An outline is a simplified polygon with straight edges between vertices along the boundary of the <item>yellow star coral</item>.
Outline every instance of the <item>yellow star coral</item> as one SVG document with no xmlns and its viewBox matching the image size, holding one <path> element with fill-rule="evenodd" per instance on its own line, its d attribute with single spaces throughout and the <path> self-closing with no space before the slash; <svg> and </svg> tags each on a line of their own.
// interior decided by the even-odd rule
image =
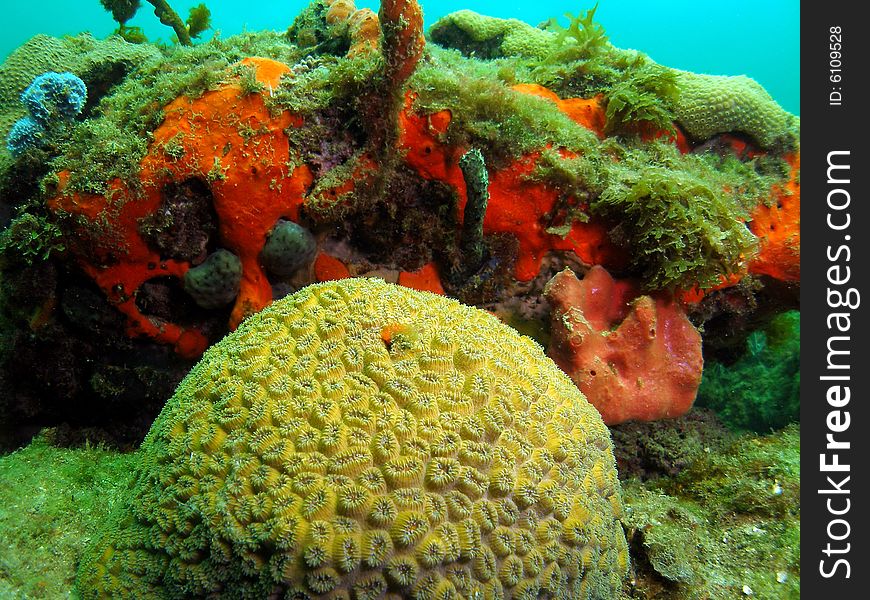
<svg viewBox="0 0 870 600">
<path fill-rule="evenodd" d="M 363 278 L 310 286 L 246 320 L 235 333 L 207 351 L 164 408 L 140 450 L 141 462 L 129 498 L 83 562 L 77 587 L 84 598 L 154 597 L 289 598 L 616 598 L 627 567 L 627 548 L 620 522 L 621 500 L 609 435 L 596 411 L 532 340 L 521 336 L 486 313 L 436 295 Z"/>
<path fill-rule="evenodd" d="M 748 135 L 763 149 L 768 149 L 779 143 L 784 143 L 799 130 L 799 120 L 778 105 L 763 87 L 754 80 L 745 76 L 719 76 L 699 74 L 683 71 L 676 71 L 679 93 L 674 107 L 677 120 L 691 138 L 700 141 L 706 140 L 719 133 L 738 132 Z"/>
</svg>

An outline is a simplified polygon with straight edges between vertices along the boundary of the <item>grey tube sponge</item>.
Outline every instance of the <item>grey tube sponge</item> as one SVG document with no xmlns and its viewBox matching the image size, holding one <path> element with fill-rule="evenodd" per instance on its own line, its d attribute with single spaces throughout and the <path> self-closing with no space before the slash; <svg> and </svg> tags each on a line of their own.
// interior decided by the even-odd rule
<svg viewBox="0 0 870 600">
<path fill-rule="evenodd" d="M 242 274 L 241 260 L 233 253 L 223 249 L 219 249 L 207 257 L 203 263 L 188 270 L 184 278 L 184 288 L 201 308 L 208 309 L 213 309 L 225 306 L 234 300 L 239 293 Z"/>
<path fill-rule="evenodd" d="M 466 184 L 467 196 L 467 202 L 464 211 L 461 242 L 461 249 L 466 275 L 479 269 L 482 263 L 485 249 L 483 239 L 483 225 L 489 198 L 488 186 L 489 182 L 483 155 L 478 149 L 472 149 L 462 156 L 459 163 Z"/>
</svg>

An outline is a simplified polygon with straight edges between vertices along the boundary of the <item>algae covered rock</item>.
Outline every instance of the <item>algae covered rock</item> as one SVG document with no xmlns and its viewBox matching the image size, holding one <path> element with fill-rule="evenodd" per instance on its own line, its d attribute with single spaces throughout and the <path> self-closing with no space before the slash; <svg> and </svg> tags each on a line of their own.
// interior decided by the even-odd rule
<svg viewBox="0 0 870 600">
<path fill-rule="evenodd" d="M 168 402 L 142 446 L 139 467 L 126 504 L 84 560 L 77 585 L 84 598 L 121 597 L 428 598 L 618 598 L 629 557 L 620 521 L 621 498 L 608 431 L 593 407 L 532 341 L 517 334 L 491 316 L 449 299 L 368 279 L 352 279 L 310 286 L 245 320 L 237 331 L 209 350 Z"/>
<path fill-rule="evenodd" d="M 676 71 L 679 94 L 674 104 L 674 111 L 677 120 L 689 136 L 697 140 L 706 140 L 719 133 L 740 132 L 749 136 L 765 149 L 786 141 L 797 124 L 797 119 L 777 104 L 764 88 L 754 80 L 745 76 L 718 76 Z"/>
<path fill-rule="evenodd" d="M 503 19 L 482 15 L 470 10 L 459 10 L 440 19 L 431 27 L 429 34 L 433 42 L 443 47 L 456 49 L 466 55 L 471 55 L 484 59 L 500 58 L 510 56 L 543 59 L 551 54 L 555 46 L 556 34 L 537 28 L 517 19 Z"/>
<path fill-rule="evenodd" d="M 800 594 L 800 429 L 794 424 L 765 436 L 741 434 L 728 443 L 703 453 L 678 475 L 644 483 L 636 479 L 623 480 L 626 506 L 625 524 L 627 528 L 635 567 L 631 597 L 640 599 L 685 598 L 705 598 L 713 600 L 736 600 L 751 595 L 758 598 L 798 598 Z"/>
</svg>

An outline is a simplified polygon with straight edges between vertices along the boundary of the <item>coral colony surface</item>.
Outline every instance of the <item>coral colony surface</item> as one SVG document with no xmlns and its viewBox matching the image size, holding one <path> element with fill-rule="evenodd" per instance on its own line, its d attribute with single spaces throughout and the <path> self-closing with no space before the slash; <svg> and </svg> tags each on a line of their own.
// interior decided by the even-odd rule
<svg viewBox="0 0 870 600">
<path fill-rule="evenodd" d="M 416 0 L 383 0 L 378 14 L 346 0 L 315 0 L 285 28 L 201 41 L 210 13 L 200 4 L 184 22 L 166 1 L 148 1 L 177 43 L 156 45 L 128 23 L 140 2 L 102 0 L 120 26 L 108 39 L 36 35 L 0 65 L 0 382 L 0 593 L 14 597 L 149 598 L 791 598 L 799 595 L 799 387 L 800 124 L 751 79 L 680 72 L 610 44 L 592 9 L 538 26 L 460 10 L 425 28 Z"/>
</svg>

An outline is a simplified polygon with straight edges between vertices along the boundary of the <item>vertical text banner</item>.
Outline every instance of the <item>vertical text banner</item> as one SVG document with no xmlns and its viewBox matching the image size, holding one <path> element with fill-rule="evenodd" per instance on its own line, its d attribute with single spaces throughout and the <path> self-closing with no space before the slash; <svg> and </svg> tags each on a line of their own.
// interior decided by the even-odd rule
<svg viewBox="0 0 870 600">
<path fill-rule="evenodd" d="M 863 3 L 840 0 L 822 4 L 803 2 L 801 26 L 801 187 L 802 237 L 801 326 L 801 592 L 805 598 L 866 599 L 870 541 L 867 524 L 870 513 L 870 419 L 868 387 L 870 380 L 870 334 L 867 314 L 870 309 L 870 250 L 870 212 L 868 208 L 870 95 L 867 74 L 870 67 L 870 43 Z"/>
</svg>

